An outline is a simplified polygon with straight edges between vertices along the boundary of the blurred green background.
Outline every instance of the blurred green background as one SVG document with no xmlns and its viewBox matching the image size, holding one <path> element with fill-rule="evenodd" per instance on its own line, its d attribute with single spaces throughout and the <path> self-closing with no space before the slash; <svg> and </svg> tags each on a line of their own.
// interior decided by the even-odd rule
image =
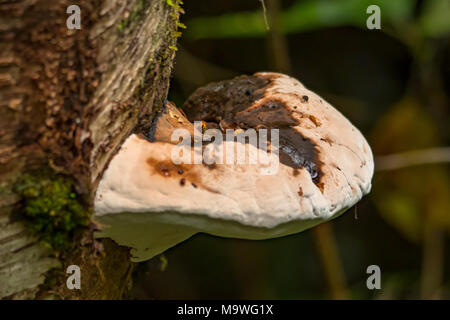
<svg viewBox="0 0 450 320">
<path fill-rule="evenodd" d="M 219 238 L 200 234 L 139 266 L 130 298 L 145 299 L 310 299 L 314 298 L 391 299 L 450 298 L 450 184 L 448 162 L 450 94 L 450 0 L 264 0 L 266 17 L 260 0 L 186 0 L 182 7 L 185 11 L 182 20 L 186 27 L 178 43 L 177 55 L 169 98 L 179 106 L 196 88 L 209 82 L 227 79 L 240 74 L 251 74 L 258 71 L 280 71 L 291 75 L 327 100 L 355 124 L 366 136 L 377 159 L 377 170 L 374 176 L 372 192 L 344 215 L 322 226 L 296 235 L 265 241 L 249 241 Z M 392 159 L 381 156 L 431 148 L 432 152 L 423 154 L 424 162 L 434 152 L 447 158 L 447 162 L 392 168 Z M 373 263 L 381 268 L 381 290 L 368 290 L 366 286 L 366 268 Z M 368 30 L 366 8 L 374 3 L 381 8 L 381 30 Z"/>
</svg>

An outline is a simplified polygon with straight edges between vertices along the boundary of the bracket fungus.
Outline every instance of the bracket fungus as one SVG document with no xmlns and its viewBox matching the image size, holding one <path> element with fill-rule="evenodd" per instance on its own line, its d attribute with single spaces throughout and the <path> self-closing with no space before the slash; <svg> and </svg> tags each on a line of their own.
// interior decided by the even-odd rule
<svg viewBox="0 0 450 320">
<path fill-rule="evenodd" d="M 186 115 L 169 102 L 157 115 L 148 135 L 130 135 L 111 161 L 100 182 L 95 197 L 95 219 L 103 227 L 97 237 L 108 237 L 123 245 L 131 247 L 134 261 L 147 260 L 199 232 L 225 237 L 249 239 L 266 239 L 297 233 L 338 216 L 351 207 L 370 191 L 374 166 L 371 150 L 363 135 L 339 112 L 319 96 L 306 88 L 296 79 L 277 73 L 257 73 L 251 76 L 242 76 L 229 80 L 210 84 L 196 90 L 183 105 Z M 212 138 L 223 141 L 213 148 L 215 155 L 228 155 L 244 145 L 244 161 L 207 161 Z M 191 160 L 200 152 L 200 161 L 174 161 L 173 155 L 180 152 Z M 251 155 L 268 155 L 269 162 L 247 162 Z M 252 129 L 257 132 L 258 143 L 247 142 L 246 135 Z M 274 158 L 278 162 L 270 173 L 263 170 L 271 166 Z M 244 135 L 244 139 L 224 139 L 231 131 L 231 137 Z M 181 146 L 180 138 L 190 144 Z M 193 121 L 202 121 L 197 129 Z M 270 137 L 270 142 L 262 137 Z"/>
</svg>

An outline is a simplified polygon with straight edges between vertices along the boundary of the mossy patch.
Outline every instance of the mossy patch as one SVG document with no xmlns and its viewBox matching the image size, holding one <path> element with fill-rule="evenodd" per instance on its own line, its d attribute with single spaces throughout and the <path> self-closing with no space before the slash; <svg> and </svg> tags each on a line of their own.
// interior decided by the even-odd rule
<svg viewBox="0 0 450 320">
<path fill-rule="evenodd" d="M 180 0 L 166 0 L 167 5 L 169 5 L 172 9 L 173 7 L 173 12 L 170 13 L 170 15 L 175 22 L 176 24 L 176 28 L 186 29 L 185 25 L 179 21 L 180 15 L 185 13 L 181 6 L 184 3 Z M 177 38 L 181 37 L 182 33 L 181 31 L 175 30 L 172 34 L 172 42 L 169 46 L 169 50 L 177 51 L 178 49 L 176 45 L 176 42 Z"/>
<path fill-rule="evenodd" d="M 175 12 L 180 14 L 184 14 L 185 13 L 181 6 L 183 3 L 183 1 L 181 0 L 166 0 L 167 5 L 168 5 L 173 8 L 174 8 Z"/>
<path fill-rule="evenodd" d="M 88 225 L 89 221 L 88 210 L 81 204 L 81 200 L 75 191 L 73 182 L 67 177 L 46 172 L 47 173 L 27 173 L 21 176 L 15 186 L 15 192 L 21 197 L 19 213 L 24 215 L 24 220 L 31 230 L 37 233 L 43 243 L 58 251 L 69 249 L 75 229 Z"/>
</svg>

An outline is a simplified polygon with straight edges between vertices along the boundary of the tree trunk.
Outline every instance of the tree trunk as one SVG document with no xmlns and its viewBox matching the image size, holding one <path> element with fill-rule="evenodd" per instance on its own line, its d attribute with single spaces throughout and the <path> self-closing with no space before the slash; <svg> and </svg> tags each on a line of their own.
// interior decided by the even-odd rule
<svg viewBox="0 0 450 320">
<path fill-rule="evenodd" d="M 56 175 L 73 181 L 76 196 L 88 214 L 92 211 L 92 201 L 98 182 L 110 159 L 130 133 L 148 129 L 154 113 L 167 96 L 170 75 L 176 48 L 177 24 L 180 11 L 176 0 L 86 0 L 82 1 L 60 0 L 0 0 L 0 298 L 41 298 L 98 299 L 121 298 L 126 291 L 133 267 L 128 258 L 129 250 L 107 240 L 102 241 L 104 247 L 100 254 L 95 254 L 98 243 L 85 241 L 92 238 L 92 231 L 85 228 L 70 235 L 74 250 L 60 255 L 42 244 L 39 235 L 30 231 L 25 222 L 21 195 L 15 191 L 17 184 L 26 172 L 39 172 L 51 178 Z M 73 264 L 81 267 L 81 290 L 69 290 L 66 286 L 66 267 Z M 66 8 L 74 3 L 81 8 L 81 30 L 68 30 Z"/>
</svg>

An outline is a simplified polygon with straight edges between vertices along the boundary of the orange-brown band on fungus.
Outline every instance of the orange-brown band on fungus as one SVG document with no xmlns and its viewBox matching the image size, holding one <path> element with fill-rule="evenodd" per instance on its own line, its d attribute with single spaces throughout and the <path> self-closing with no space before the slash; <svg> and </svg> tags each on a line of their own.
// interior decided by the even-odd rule
<svg viewBox="0 0 450 320">
<path fill-rule="evenodd" d="M 149 157 L 146 161 L 150 169 L 150 174 L 152 175 L 157 174 L 163 177 L 170 179 L 176 179 L 181 186 L 185 186 L 186 182 L 190 182 L 193 187 L 195 188 L 199 187 L 213 193 L 219 193 L 215 190 L 210 188 L 203 182 L 199 173 L 195 169 L 194 165 L 190 164 L 175 164 L 170 160 L 159 160 Z"/>
</svg>

